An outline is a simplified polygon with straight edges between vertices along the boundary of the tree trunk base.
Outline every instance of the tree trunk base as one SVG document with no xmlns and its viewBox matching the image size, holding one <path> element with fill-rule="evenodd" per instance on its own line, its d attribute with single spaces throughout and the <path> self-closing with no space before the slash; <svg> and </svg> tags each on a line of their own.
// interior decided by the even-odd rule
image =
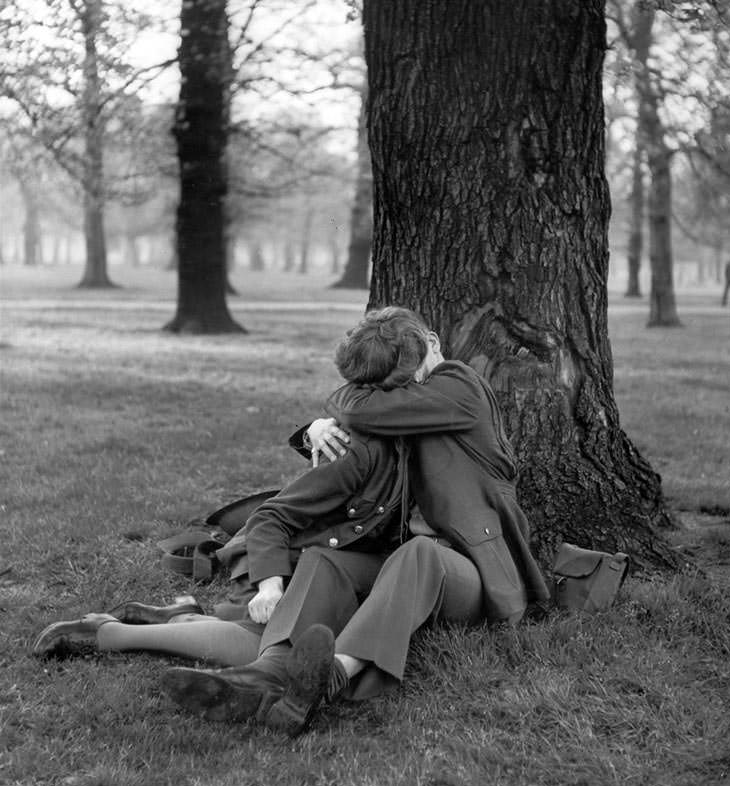
<svg viewBox="0 0 730 786">
<path fill-rule="evenodd" d="M 77 288 L 86 289 L 102 289 L 121 288 L 120 285 L 113 283 L 109 278 L 105 277 L 101 279 L 84 277 L 77 286 Z"/>
<path fill-rule="evenodd" d="M 176 334 L 197 335 L 236 334 L 247 334 L 248 330 L 231 318 L 216 318 L 179 315 L 162 327 L 164 331 Z"/>
<path fill-rule="evenodd" d="M 660 327 L 675 328 L 683 328 L 684 326 L 678 317 L 664 319 L 660 318 L 650 319 L 645 326 L 648 328 Z"/>
</svg>

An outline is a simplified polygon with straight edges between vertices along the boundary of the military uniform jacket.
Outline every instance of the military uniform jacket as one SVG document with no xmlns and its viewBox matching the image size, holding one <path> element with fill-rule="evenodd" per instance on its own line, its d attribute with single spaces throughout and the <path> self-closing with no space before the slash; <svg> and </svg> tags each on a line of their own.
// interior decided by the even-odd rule
<svg viewBox="0 0 730 786">
<path fill-rule="evenodd" d="M 345 456 L 330 464 L 324 457 L 318 467 L 310 469 L 255 510 L 242 529 L 222 548 L 216 552 L 217 559 L 229 567 L 232 580 L 247 575 L 252 584 L 272 576 L 291 576 L 301 551 L 310 546 L 382 552 L 392 551 L 399 545 L 401 528 L 401 499 L 405 466 L 396 447 L 396 441 L 353 432 Z M 306 456 L 310 453 L 297 445 L 301 430 L 289 442 Z"/>
<path fill-rule="evenodd" d="M 407 436 L 413 454 L 410 466 L 412 493 L 426 522 L 472 560 L 479 571 L 482 582 L 485 614 L 490 620 L 512 618 L 524 611 L 527 601 L 545 601 L 550 596 L 541 572 L 529 549 L 529 532 L 526 518 L 516 502 L 515 491 L 516 466 L 493 391 L 471 367 L 457 361 L 445 361 L 438 365 L 424 383 L 412 382 L 403 387 L 386 391 L 370 386 L 344 385 L 328 399 L 325 410 L 345 427 L 385 437 Z"/>
</svg>

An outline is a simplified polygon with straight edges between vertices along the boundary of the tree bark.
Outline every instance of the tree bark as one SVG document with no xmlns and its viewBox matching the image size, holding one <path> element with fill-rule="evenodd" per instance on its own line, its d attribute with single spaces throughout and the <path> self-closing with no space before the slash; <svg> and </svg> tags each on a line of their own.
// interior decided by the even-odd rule
<svg viewBox="0 0 730 786">
<path fill-rule="evenodd" d="M 180 177 L 180 198 L 176 217 L 178 270 L 178 291 L 176 316 L 164 328 L 173 332 L 202 333 L 246 332 L 231 316 L 226 301 L 225 199 L 227 186 L 224 157 L 228 133 L 226 122 L 226 87 L 228 54 L 226 0 L 184 0 L 181 12 L 181 42 L 178 52 L 181 75 L 181 85 L 173 132 L 176 140 Z"/>
<path fill-rule="evenodd" d="M 102 12 L 101 0 L 85 0 L 81 12 L 81 19 L 85 48 L 83 71 L 84 80 L 82 106 L 85 149 L 83 179 L 83 199 L 85 243 L 86 253 L 85 270 L 79 287 L 104 288 L 113 286 L 108 274 L 106 241 L 104 226 L 104 205 L 105 201 L 103 155 L 104 124 L 101 112 L 101 93 L 97 47 L 97 39 L 100 33 Z"/>
<path fill-rule="evenodd" d="M 372 169 L 367 130 L 367 83 L 364 83 L 361 93 L 361 106 L 358 127 L 358 165 L 355 195 L 350 220 L 350 239 L 346 264 L 341 278 L 331 286 L 334 288 L 346 288 L 367 289 L 368 285 L 373 226 L 372 221 Z"/>
<path fill-rule="evenodd" d="M 636 137 L 636 145 L 634 153 L 630 202 L 631 207 L 627 259 L 628 279 L 625 297 L 641 297 L 639 277 L 643 244 L 644 194 L 643 157 L 643 149 L 637 132 Z"/>
<path fill-rule="evenodd" d="M 533 549 L 544 565 L 549 565 L 562 538 L 584 546 L 629 552 L 641 566 L 677 566 L 678 560 L 659 530 L 673 523 L 663 504 L 660 479 L 621 429 L 612 387 L 613 368 L 607 332 L 607 293 L 609 194 L 604 172 L 604 122 L 602 98 L 602 62 L 606 44 L 603 1 L 545 0 L 539 3 L 505 3 L 498 0 L 364 0 L 364 16 L 370 97 L 368 127 L 374 175 L 373 275 L 369 306 L 398 303 L 417 309 L 440 334 L 448 355 L 471 363 L 488 378 L 500 400 L 519 462 L 518 495 L 533 527 Z"/>
</svg>

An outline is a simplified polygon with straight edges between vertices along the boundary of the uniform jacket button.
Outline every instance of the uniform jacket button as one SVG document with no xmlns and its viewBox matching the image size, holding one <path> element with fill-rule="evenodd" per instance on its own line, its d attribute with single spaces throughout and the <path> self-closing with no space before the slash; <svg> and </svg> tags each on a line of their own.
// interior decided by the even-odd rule
<svg viewBox="0 0 730 786">
<path fill-rule="evenodd" d="M 360 534 L 364 531 L 364 527 L 361 525 L 356 525 L 354 528 L 354 532 L 359 535 Z"/>
<path fill-rule="evenodd" d="M 379 506 L 377 510 L 377 512 L 383 514 L 385 510 L 384 506 Z"/>
<path fill-rule="evenodd" d="M 349 516 L 354 516 L 356 513 L 357 512 L 355 507 L 350 507 L 347 512 Z"/>
<path fill-rule="evenodd" d="M 335 548 L 338 546 L 339 542 L 337 538 L 335 537 L 331 537 L 328 542 L 328 543 L 331 548 Z"/>
</svg>

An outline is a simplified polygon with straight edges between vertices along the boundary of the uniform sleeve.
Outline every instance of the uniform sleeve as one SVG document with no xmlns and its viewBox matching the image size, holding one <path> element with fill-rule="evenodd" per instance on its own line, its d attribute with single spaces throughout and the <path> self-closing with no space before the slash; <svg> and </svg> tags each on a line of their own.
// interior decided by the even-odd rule
<svg viewBox="0 0 730 786">
<path fill-rule="evenodd" d="M 336 418 L 343 426 L 371 434 L 386 436 L 465 431 L 473 427 L 483 409 L 482 389 L 477 380 L 471 377 L 461 364 L 447 362 L 439 365 L 424 383 L 411 382 L 405 386 L 386 391 L 372 387 L 348 384 L 335 391 L 327 401 L 325 408 L 329 415 Z"/>
<path fill-rule="evenodd" d="M 335 462 L 326 462 L 306 472 L 274 497 L 263 503 L 254 513 L 247 523 L 243 533 L 249 564 L 249 579 L 254 583 L 271 576 L 288 576 L 293 574 L 289 551 L 291 539 L 297 532 L 327 520 L 364 486 L 370 471 L 369 453 L 363 443 L 355 443 L 344 456 Z"/>
</svg>

